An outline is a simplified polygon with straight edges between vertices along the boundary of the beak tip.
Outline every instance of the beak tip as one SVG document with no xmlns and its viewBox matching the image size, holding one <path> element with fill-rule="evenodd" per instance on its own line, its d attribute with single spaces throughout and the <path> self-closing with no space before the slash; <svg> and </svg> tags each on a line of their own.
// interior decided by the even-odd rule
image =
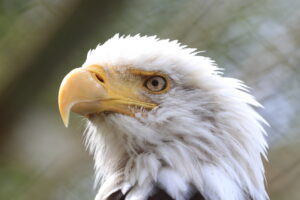
<svg viewBox="0 0 300 200">
<path fill-rule="evenodd" d="M 69 124 L 69 113 L 65 114 L 63 114 L 61 115 L 62 119 L 63 122 L 65 127 L 67 128 Z"/>
<path fill-rule="evenodd" d="M 68 121 L 65 121 L 63 122 L 66 128 L 68 128 L 68 123 L 69 125 Z"/>
<path fill-rule="evenodd" d="M 60 112 L 61 118 L 65 127 L 67 128 L 69 124 L 70 110 L 68 107 L 67 109 L 65 108 L 63 109 L 60 105 Z"/>
</svg>

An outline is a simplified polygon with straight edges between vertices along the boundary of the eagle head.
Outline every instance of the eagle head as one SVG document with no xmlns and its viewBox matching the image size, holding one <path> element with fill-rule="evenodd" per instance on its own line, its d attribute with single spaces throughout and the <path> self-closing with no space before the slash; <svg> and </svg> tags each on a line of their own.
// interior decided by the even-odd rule
<svg viewBox="0 0 300 200">
<path fill-rule="evenodd" d="M 122 37 L 117 35 L 88 52 L 87 58 L 82 67 L 73 70 L 63 79 L 59 92 L 59 107 L 62 118 L 67 127 L 71 110 L 87 117 L 86 143 L 95 160 L 96 182 L 101 184 L 96 200 L 113 199 L 121 199 L 134 200 L 153 199 L 157 192 L 162 191 L 171 199 L 181 200 L 194 199 L 196 194 L 200 194 L 198 199 L 215 200 L 264 200 L 268 199 L 264 183 L 264 169 L 261 156 L 265 156 L 267 145 L 264 138 L 265 132 L 261 124 L 266 123 L 263 119 L 253 108 L 261 105 L 248 93 L 247 87 L 240 80 L 223 77 L 221 71 L 211 59 L 201 56 L 196 50 L 183 46 L 176 41 L 161 40 L 156 37 L 140 36 L 139 35 Z"/>
</svg>

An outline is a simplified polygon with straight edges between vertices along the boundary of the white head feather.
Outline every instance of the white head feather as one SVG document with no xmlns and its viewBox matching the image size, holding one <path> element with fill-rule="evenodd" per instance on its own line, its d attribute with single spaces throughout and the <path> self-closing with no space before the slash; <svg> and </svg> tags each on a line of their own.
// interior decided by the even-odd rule
<svg viewBox="0 0 300 200">
<path fill-rule="evenodd" d="M 148 96 L 160 105 L 159 107 L 148 112 L 146 116 L 138 112 L 134 118 L 120 114 L 100 115 L 88 121 L 87 138 L 87 144 L 95 159 L 96 180 L 102 184 L 96 199 L 101 200 L 113 192 L 121 189 L 124 193 L 130 190 L 126 200 L 145 199 L 151 192 L 155 183 L 168 192 L 170 196 L 178 200 L 185 199 L 193 189 L 199 190 L 207 200 L 241 200 L 245 199 L 262 200 L 268 199 L 264 184 L 264 170 L 261 155 L 265 156 L 267 146 L 264 136 L 265 132 L 260 123 L 266 123 L 260 115 L 251 107 L 261 106 L 252 96 L 247 93 L 247 87 L 239 80 L 223 77 L 219 69 L 211 59 L 198 55 L 196 51 L 181 45 L 177 41 L 161 40 L 155 37 L 137 36 L 120 37 L 117 35 L 103 44 L 90 51 L 83 66 L 87 66 L 96 64 L 106 67 L 116 66 L 121 70 L 129 68 L 133 68 L 151 71 L 160 71 L 171 77 L 175 84 L 167 94 Z"/>
</svg>

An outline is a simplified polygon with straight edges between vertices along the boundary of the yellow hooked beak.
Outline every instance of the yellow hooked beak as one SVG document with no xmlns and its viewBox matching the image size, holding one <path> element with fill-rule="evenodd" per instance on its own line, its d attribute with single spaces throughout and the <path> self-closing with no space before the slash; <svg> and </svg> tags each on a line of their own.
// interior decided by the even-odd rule
<svg viewBox="0 0 300 200">
<path fill-rule="evenodd" d="M 156 104 L 149 102 L 137 92 L 141 84 L 137 83 L 141 79 L 134 79 L 129 82 L 122 79 L 120 73 L 108 73 L 100 66 L 94 65 L 88 67 L 75 69 L 65 76 L 60 86 L 58 100 L 59 108 L 62 119 L 66 127 L 68 126 L 70 112 L 72 111 L 85 116 L 92 114 L 109 111 L 125 114 L 130 116 L 134 116 L 134 108 L 152 109 L 157 106 Z"/>
</svg>

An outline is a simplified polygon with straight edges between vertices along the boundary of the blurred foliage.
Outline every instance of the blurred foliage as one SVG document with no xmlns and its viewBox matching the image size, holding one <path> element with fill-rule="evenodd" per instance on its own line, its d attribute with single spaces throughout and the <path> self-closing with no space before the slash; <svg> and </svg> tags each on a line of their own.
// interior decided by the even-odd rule
<svg viewBox="0 0 300 200">
<path fill-rule="evenodd" d="M 273 200 L 287 199 L 294 200 L 300 199 L 300 153 L 299 119 L 300 83 L 300 0 L 256 0 L 252 1 L 234 0 L 223 1 L 217 0 L 206 1 L 202 0 L 181 1 L 177 0 L 90 0 L 86 1 L 80 0 L 0 0 L 0 131 L 1 135 L 0 176 L 0 199 L 52 199 L 92 199 L 94 195 L 92 160 L 84 150 L 82 132 L 84 125 L 81 118 L 74 116 L 70 128 L 64 129 L 57 108 L 57 94 L 60 83 L 65 74 L 73 68 L 79 66 L 84 62 L 87 51 L 111 37 L 116 33 L 127 34 L 157 35 L 162 38 L 176 39 L 191 47 L 206 51 L 203 55 L 211 57 L 225 70 L 225 75 L 241 79 L 252 88 L 251 91 L 266 108 L 259 111 L 272 126 L 266 130 L 270 133 L 268 139 L 270 146 L 269 161 L 266 165 L 269 192 Z"/>
<path fill-rule="evenodd" d="M 23 193 L 22 191 L 26 190 L 28 186 L 30 186 L 29 181 L 30 183 L 31 175 L 33 173 L 21 171 L 23 169 L 17 168 L 13 167 L 15 166 L 10 166 L 6 164 L 2 164 L 3 167 L 0 168 L 0 186 L 1 184 L 0 190 L 1 198 L 4 199 L 19 199 L 20 197 Z"/>
</svg>

